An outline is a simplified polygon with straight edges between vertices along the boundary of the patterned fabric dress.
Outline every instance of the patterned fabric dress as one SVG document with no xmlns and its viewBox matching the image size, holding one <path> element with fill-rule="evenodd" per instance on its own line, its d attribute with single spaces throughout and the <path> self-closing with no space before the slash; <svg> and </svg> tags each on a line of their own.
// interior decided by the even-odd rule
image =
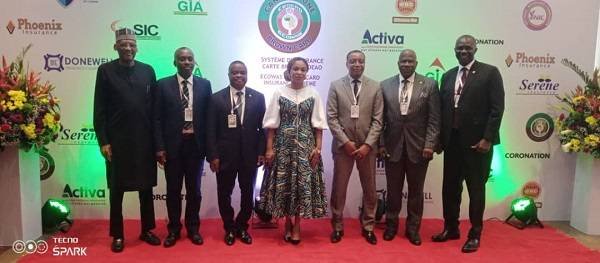
<svg viewBox="0 0 600 263">
<path fill-rule="evenodd" d="M 315 139 L 311 122 L 311 117 L 315 104 L 315 98 L 311 97 L 297 104 L 281 95 L 278 100 L 280 122 L 274 140 L 274 147 L 275 155 L 272 167 L 268 176 L 263 179 L 260 195 L 265 210 L 275 218 L 299 215 L 304 218 L 317 218 L 325 216 L 327 207 L 324 182 L 322 178 L 323 165 L 321 160 L 315 169 L 311 168 L 309 157 L 315 145 Z"/>
</svg>

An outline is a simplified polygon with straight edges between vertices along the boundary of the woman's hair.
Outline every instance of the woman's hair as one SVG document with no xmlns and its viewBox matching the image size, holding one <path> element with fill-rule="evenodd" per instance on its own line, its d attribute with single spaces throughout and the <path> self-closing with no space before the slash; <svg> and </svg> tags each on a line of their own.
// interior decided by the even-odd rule
<svg viewBox="0 0 600 263">
<path fill-rule="evenodd" d="M 308 69 L 308 63 L 305 58 L 299 57 L 295 57 L 291 59 L 290 59 L 287 65 L 287 71 L 290 72 L 291 72 L 292 65 L 297 61 L 302 61 L 307 67 L 307 71 Z"/>
</svg>

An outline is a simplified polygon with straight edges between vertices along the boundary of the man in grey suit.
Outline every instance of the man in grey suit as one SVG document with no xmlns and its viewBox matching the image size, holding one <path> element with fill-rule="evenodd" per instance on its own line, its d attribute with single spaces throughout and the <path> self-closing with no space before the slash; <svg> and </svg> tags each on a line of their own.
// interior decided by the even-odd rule
<svg viewBox="0 0 600 263">
<path fill-rule="evenodd" d="M 377 240 L 373 231 L 375 220 L 375 213 L 377 200 L 375 179 L 376 157 L 378 142 L 382 128 L 383 108 L 383 99 L 378 82 L 363 75 L 365 64 L 365 54 L 358 50 L 351 50 L 346 57 L 346 64 L 349 74 L 331 83 L 328 96 L 327 107 L 327 120 L 334 138 L 332 145 L 332 150 L 334 162 L 334 175 L 332 187 L 331 202 L 333 232 L 330 237 L 332 243 L 338 243 L 344 235 L 342 222 L 348 184 L 355 162 L 358 169 L 363 193 L 363 207 L 361 215 L 362 234 L 370 244 L 376 244 Z"/>
<path fill-rule="evenodd" d="M 433 152 L 438 144 L 440 131 L 440 105 L 439 92 L 435 81 L 414 72 L 418 63 L 414 50 L 406 49 L 401 52 L 398 62 L 399 74 L 384 80 L 381 85 L 384 101 L 384 130 L 381 137 L 379 150 L 380 156 L 385 157 L 386 179 L 388 195 L 388 202 L 386 208 L 386 229 L 383 236 L 384 240 L 389 241 L 395 238 L 398 227 L 398 218 L 402 203 L 402 194 L 405 177 L 408 184 L 407 220 L 405 231 L 405 235 L 413 245 L 420 246 L 421 242 L 419 231 L 423 210 L 424 199 L 423 194 L 424 183 L 429 162 L 433 157 Z"/>
</svg>

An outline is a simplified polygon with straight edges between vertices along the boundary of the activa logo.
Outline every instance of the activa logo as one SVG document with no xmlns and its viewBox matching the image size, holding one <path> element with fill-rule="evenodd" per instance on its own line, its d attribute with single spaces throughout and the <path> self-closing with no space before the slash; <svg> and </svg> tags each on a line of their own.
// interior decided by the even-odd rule
<svg viewBox="0 0 600 263">
<path fill-rule="evenodd" d="M 181 0 L 183 1 L 178 1 L 177 6 L 178 11 L 174 11 L 175 16 L 176 15 L 200 15 L 205 16 L 209 14 L 204 10 L 204 9 L 200 1 L 196 1 L 186 0 L 188 1 Z"/>
<path fill-rule="evenodd" d="M 159 26 L 154 24 L 133 24 L 131 27 L 136 35 L 138 40 L 161 40 L 161 37 L 159 33 Z M 120 28 L 118 25 L 120 21 L 121 20 L 116 20 L 112 22 L 110 27 L 113 32 Z"/>
<path fill-rule="evenodd" d="M 62 197 L 65 198 L 104 198 L 106 197 L 106 193 L 105 189 L 94 189 L 82 187 L 77 188 L 73 189 L 68 185 L 70 184 L 66 184 L 63 191 Z"/>
<path fill-rule="evenodd" d="M 387 32 L 381 32 L 378 34 L 372 35 L 369 30 L 366 30 L 363 36 L 362 44 L 366 44 L 387 45 L 403 45 L 404 43 L 404 36 L 402 35 L 390 35 L 389 36 Z"/>
<path fill-rule="evenodd" d="M 66 128 L 63 126 L 58 139 L 58 145 L 97 145 L 97 139 L 96 134 L 94 130 L 91 125 L 85 126 L 85 125 L 79 129 L 74 129 Z"/>
</svg>

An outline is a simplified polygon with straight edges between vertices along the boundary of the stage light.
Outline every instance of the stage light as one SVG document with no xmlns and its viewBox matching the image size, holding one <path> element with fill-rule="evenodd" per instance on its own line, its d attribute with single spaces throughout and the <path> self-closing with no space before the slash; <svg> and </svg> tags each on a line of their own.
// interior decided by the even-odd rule
<svg viewBox="0 0 600 263">
<path fill-rule="evenodd" d="M 535 225 L 539 226 L 543 228 L 542 224 L 537 217 L 537 208 L 535 203 L 533 199 L 529 197 L 521 197 L 512 201 L 510 206 L 511 214 L 505 221 L 507 223 L 520 229 L 522 229 L 530 225 Z M 513 217 L 520 221 L 520 224 L 511 223 L 510 219 Z"/>
<path fill-rule="evenodd" d="M 57 229 L 63 232 L 67 232 L 70 228 L 73 222 L 70 218 L 71 209 L 69 207 L 63 200 L 53 199 L 48 199 L 42 208 L 42 221 L 45 231 L 53 231 Z"/>
</svg>

